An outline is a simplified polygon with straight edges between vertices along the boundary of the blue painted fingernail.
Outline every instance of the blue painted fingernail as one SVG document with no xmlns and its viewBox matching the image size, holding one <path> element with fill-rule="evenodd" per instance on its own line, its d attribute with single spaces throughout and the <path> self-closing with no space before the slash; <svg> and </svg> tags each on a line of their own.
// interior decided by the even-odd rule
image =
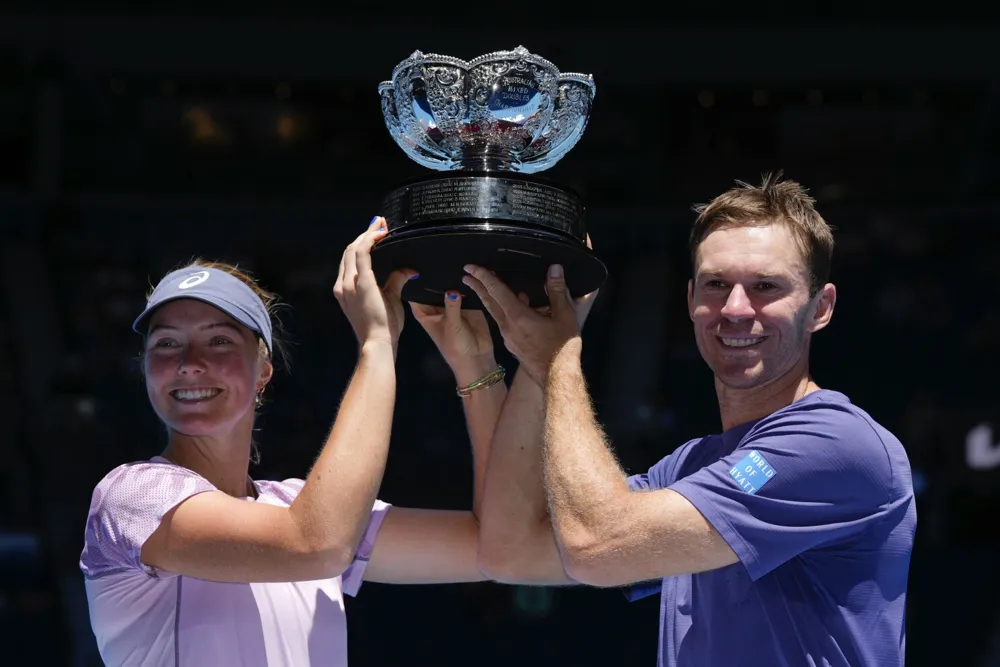
<svg viewBox="0 0 1000 667">
<path fill-rule="evenodd" d="M 379 218 L 379 216 L 374 216 L 370 222 L 369 225 L 370 228 Z"/>
<path fill-rule="evenodd" d="M 458 296 L 458 294 L 453 292 L 449 292 L 447 295 L 447 298 L 452 301 L 457 300 Z"/>
<path fill-rule="evenodd" d="M 418 273 L 411 275 L 408 279 L 408 280 L 412 280 L 418 278 L 419 278 L 420 274 Z"/>
</svg>

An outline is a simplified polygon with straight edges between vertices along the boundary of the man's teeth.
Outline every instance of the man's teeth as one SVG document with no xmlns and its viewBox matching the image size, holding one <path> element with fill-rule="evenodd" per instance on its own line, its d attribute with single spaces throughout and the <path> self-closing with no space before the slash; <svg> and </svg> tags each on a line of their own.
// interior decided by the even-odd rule
<svg viewBox="0 0 1000 667">
<path fill-rule="evenodd" d="M 184 400 L 198 400 L 212 397 L 218 394 L 221 390 L 213 388 L 214 389 L 188 389 L 176 390 L 173 394 L 177 399 Z"/>
<path fill-rule="evenodd" d="M 720 337 L 724 345 L 732 347 L 746 347 L 762 341 L 766 338 L 765 337 L 753 338 L 730 338 Z"/>
</svg>

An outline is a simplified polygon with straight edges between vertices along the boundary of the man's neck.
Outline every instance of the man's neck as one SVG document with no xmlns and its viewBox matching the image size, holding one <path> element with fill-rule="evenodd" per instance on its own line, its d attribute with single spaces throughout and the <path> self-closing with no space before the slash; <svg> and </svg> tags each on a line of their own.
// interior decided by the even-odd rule
<svg viewBox="0 0 1000 667">
<path fill-rule="evenodd" d="M 257 495 L 249 476 L 250 434 L 243 438 L 229 437 L 222 438 L 194 437 L 171 432 L 168 444 L 163 453 L 163 457 L 178 465 L 185 467 L 201 475 L 219 490 L 238 498 Z"/>
<path fill-rule="evenodd" d="M 789 405 L 803 397 L 820 389 L 810 376 L 807 369 L 793 370 L 766 386 L 747 389 L 735 389 L 722 385 L 716 378 L 716 387 L 722 421 L 723 430 L 728 430 L 736 426 L 758 420 L 776 411 Z"/>
</svg>

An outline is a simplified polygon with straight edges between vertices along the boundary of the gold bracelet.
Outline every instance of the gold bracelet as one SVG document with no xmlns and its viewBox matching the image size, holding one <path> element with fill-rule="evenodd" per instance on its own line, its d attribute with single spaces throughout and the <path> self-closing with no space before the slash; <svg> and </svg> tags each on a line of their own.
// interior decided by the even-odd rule
<svg viewBox="0 0 1000 667">
<path fill-rule="evenodd" d="M 486 375 L 480 379 L 464 387 L 456 387 L 456 395 L 463 397 L 468 396 L 474 391 L 491 387 L 505 379 L 505 370 L 501 365 L 497 365 L 497 369 Z"/>
</svg>

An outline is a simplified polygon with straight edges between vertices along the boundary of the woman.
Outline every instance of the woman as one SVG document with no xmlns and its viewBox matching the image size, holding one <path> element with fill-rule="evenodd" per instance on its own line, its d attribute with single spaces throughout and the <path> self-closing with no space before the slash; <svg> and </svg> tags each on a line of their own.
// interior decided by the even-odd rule
<svg viewBox="0 0 1000 667">
<path fill-rule="evenodd" d="M 344 251 L 334 292 L 358 339 L 358 361 L 326 443 L 306 480 L 262 481 L 248 477 L 255 407 L 272 374 L 276 347 L 271 318 L 273 296 L 227 265 L 197 264 L 169 274 L 157 285 L 133 328 L 145 335 L 144 370 L 149 401 L 169 433 L 162 456 L 117 467 L 99 483 L 93 494 L 82 557 L 92 623 L 102 657 L 107 665 L 252 665 L 347 665 L 343 592 L 354 596 L 363 580 L 391 583 L 436 583 L 483 580 L 476 566 L 477 524 L 474 513 L 396 508 L 376 499 L 387 455 L 395 395 L 395 354 L 404 319 L 400 290 L 413 271 L 397 271 L 381 290 L 371 269 L 370 248 L 386 234 L 384 220 L 378 218 Z M 464 319 L 452 304 L 446 310 L 422 308 L 415 311 L 458 375 L 478 379 L 496 368 L 484 319 Z M 469 425 L 476 457 L 476 498 L 478 502 L 486 450 L 506 391 L 502 381 L 469 394 L 477 409 Z"/>
</svg>

